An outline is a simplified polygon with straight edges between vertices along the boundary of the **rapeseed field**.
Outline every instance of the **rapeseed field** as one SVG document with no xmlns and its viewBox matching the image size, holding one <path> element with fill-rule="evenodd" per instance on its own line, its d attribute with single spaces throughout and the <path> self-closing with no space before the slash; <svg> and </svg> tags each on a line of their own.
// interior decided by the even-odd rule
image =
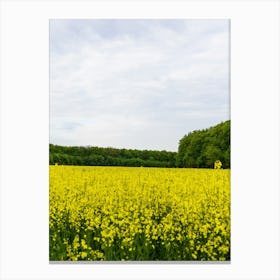
<svg viewBox="0 0 280 280">
<path fill-rule="evenodd" d="M 49 217 L 49 255 L 51 261 L 80 261 L 126 261 L 130 260 L 147 261 L 167 260 L 172 261 L 221 261 L 230 260 L 230 170 L 216 169 L 180 169 L 132 167 L 94 167 L 72 166 L 50 166 Z"/>
</svg>

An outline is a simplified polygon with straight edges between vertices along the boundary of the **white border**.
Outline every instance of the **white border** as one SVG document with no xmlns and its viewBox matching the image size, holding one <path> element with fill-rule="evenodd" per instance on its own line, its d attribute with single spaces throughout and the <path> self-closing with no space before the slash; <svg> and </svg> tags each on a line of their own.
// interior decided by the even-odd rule
<svg viewBox="0 0 280 280">
<path fill-rule="evenodd" d="M 280 279 L 279 235 L 279 99 L 279 1 L 273 1 L 149 1 L 105 1 L 101 2 L 77 1 L 20 1 L 1 1 L 1 158 L 1 255 L 0 279 L 9 279 L 139 279 Z M 57 265 L 49 264 L 48 257 L 48 82 L 48 22 L 50 18 L 231 18 L 231 84 L 232 154 L 232 259 L 231 264 L 221 265 L 162 264 L 98 265 Z"/>
</svg>

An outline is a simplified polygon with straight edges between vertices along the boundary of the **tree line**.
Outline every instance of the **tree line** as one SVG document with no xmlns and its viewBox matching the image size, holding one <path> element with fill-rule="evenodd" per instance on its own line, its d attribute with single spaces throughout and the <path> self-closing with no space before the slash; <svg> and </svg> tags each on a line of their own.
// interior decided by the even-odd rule
<svg viewBox="0 0 280 280">
<path fill-rule="evenodd" d="M 105 148 L 92 146 L 62 146 L 51 144 L 49 146 L 49 164 L 70 165 L 99 166 L 124 166 L 163 167 L 177 167 L 200 168 L 213 168 L 215 160 L 221 160 L 223 168 L 230 168 L 230 121 L 226 121 L 212 127 L 202 130 L 198 130 L 191 132 L 183 137 L 179 142 L 178 152 L 148 150 L 126 149 L 121 149 L 109 147 Z"/>
<path fill-rule="evenodd" d="M 176 167 L 176 152 L 160 151 L 145 150 L 129 149 L 119 149 L 110 147 L 106 148 L 91 146 L 84 147 L 82 146 L 62 146 L 50 144 L 50 149 L 49 160 L 50 164 L 76 165 L 93 166 L 129 166 L 160 167 Z"/>
</svg>

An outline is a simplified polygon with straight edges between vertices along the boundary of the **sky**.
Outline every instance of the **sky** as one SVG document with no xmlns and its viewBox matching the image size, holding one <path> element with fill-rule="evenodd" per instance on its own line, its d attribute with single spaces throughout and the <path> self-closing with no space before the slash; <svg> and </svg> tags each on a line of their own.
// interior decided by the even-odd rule
<svg viewBox="0 0 280 280">
<path fill-rule="evenodd" d="M 130 19 L 87 20 L 53 19 L 50 23 L 50 143 L 69 146 L 92 146 L 137 149 L 177 151 L 180 138 L 194 130 L 204 129 L 230 119 L 230 90 L 229 53 L 230 21 L 225 19 L 199 19 L 195 20 L 179 19 L 170 20 Z"/>
</svg>

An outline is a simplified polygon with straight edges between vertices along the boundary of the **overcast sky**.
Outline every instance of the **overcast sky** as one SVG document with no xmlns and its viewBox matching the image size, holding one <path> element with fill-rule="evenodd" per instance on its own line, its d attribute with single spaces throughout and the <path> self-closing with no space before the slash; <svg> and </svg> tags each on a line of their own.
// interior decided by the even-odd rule
<svg viewBox="0 0 280 280">
<path fill-rule="evenodd" d="M 86 145 L 107 147 L 177 151 L 179 140 L 190 131 L 206 128 L 230 118 L 229 63 L 229 20 L 50 20 L 50 143 L 61 145 Z"/>
</svg>

